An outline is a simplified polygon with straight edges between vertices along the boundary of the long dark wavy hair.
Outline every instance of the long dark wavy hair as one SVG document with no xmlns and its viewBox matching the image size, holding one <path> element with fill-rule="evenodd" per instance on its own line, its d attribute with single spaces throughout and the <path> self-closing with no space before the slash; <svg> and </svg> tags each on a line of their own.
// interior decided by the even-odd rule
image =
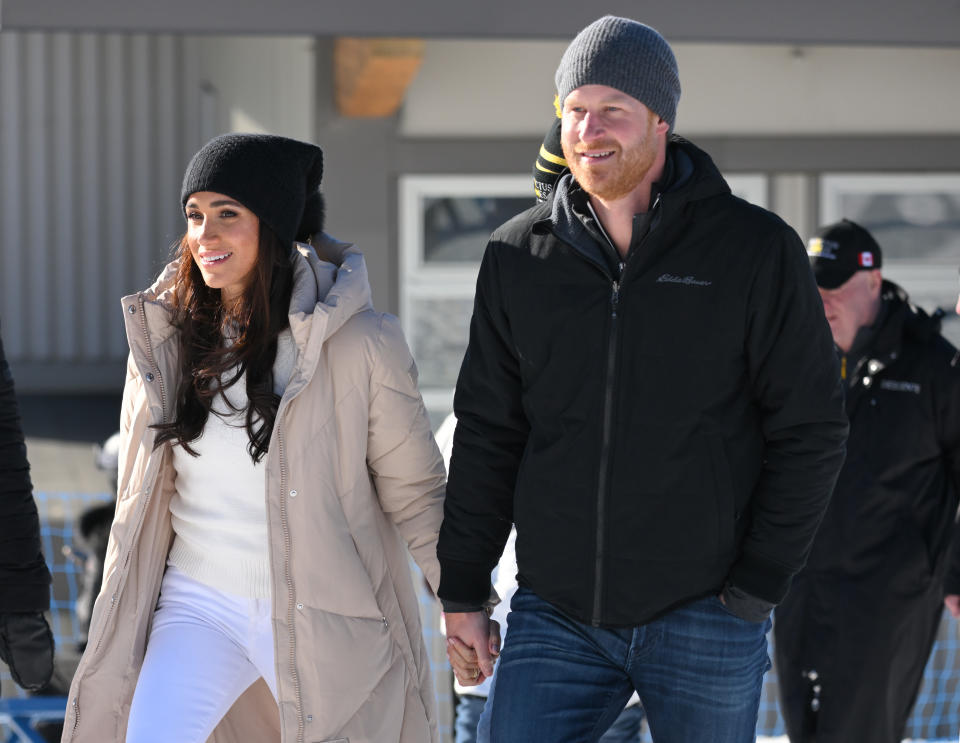
<svg viewBox="0 0 960 743">
<path fill-rule="evenodd" d="M 249 404 L 245 412 L 245 426 L 249 440 L 247 451 L 255 463 L 261 461 L 267 451 L 280 400 L 274 390 L 273 365 L 276 357 L 278 334 L 289 325 L 288 314 L 293 281 L 292 254 L 261 220 L 259 227 L 258 257 L 243 295 L 229 308 L 222 303 L 220 290 L 207 287 L 189 249 L 186 234 L 180 241 L 177 251 L 179 265 L 175 280 L 173 325 L 179 330 L 180 380 L 176 393 L 175 410 L 173 421 L 157 425 L 156 447 L 167 441 L 179 444 L 194 457 L 199 454 L 189 445 L 201 436 L 216 395 L 237 382 L 246 372 L 246 388 Z"/>
</svg>

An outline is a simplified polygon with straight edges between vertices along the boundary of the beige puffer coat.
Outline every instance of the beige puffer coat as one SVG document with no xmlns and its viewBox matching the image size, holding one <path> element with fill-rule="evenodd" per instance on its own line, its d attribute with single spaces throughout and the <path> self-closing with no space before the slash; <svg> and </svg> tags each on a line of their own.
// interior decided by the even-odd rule
<svg viewBox="0 0 960 743">
<path fill-rule="evenodd" d="M 214 743 L 276 741 L 287 743 L 425 743 L 438 740 L 433 691 L 406 546 L 435 591 L 440 574 L 434 550 L 442 515 L 445 472 L 416 383 L 416 370 L 395 318 L 372 311 L 364 259 L 353 247 L 327 239 L 314 249 L 299 247 L 289 322 L 297 350 L 294 370 L 280 405 L 266 461 L 266 493 L 279 709 L 262 679 L 241 696 L 211 737 Z M 169 305 L 176 264 L 170 264 L 152 288 L 123 299 L 130 353 L 121 424 L 118 503 L 106 560 L 103 587 L 94 609 L 87 648 L 72 683 L 63 741 L 102 743 L 122 740 L 172 535 L 168 504 L 175 484 L 169 444 L 153 449 L 155 435 L 148 425 L 171 418 L 178 377 L 177 351 Z"/>
</svg>

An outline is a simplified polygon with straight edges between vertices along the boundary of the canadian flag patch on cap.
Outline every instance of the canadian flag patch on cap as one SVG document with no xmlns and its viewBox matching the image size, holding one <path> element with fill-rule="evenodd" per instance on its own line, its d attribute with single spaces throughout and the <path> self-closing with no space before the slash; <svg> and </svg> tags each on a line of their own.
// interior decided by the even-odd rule
<svg viewBox="0 0 960 743">
<path fill-rule="evenodd" d="M 866 268 L 873 267 L 874 261 L 873 254 L 869 252 L 861 252 L 859 255 L 859 265 Z"/>
</svg>

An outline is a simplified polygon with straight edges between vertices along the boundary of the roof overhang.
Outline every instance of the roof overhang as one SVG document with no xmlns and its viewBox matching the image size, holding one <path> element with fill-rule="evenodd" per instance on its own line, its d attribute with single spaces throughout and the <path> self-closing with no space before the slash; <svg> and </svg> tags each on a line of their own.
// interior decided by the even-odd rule
<svg viewBox="0 0 960 743">
<path fill-rule="evenodd" d="M 0 0 L 0 30 L 45 30 L 93 32 L 153 32 L 351 36 L 511 38 L 568 38 L 598 15 L 587 3 L 558 3 L 553 0 L 489 0 L 485 2 L 440 0 L 272 0 L 265 2 L 217 0 Z M 607 0 L 603 11 L 636 18 L 657 28 L 671 41 L 723 41 L 740 43 L 853 44 L 960 46 L 960 2 L 941 0 L 763 0 L 652 2 L 633 0 Z"/>
</svg>

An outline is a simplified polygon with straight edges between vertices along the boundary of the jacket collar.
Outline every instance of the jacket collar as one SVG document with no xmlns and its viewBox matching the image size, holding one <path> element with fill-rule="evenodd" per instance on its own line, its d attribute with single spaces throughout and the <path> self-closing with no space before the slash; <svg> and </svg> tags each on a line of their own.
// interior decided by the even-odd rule
<svg viewBox="0 0 960 743">
<path fill-rule="evenodd" d="M 730 192 L 730 188 L 708 154 L 686 139 L 672 135 L 668 143 L 668 167 L 664 168 L 667 175 L 659 193 L 659 209 L 650 228 L 679 212 L 686 204 Z M 532 227 L 538 233 L 552 232 L 595 263 L 605 267 L 606 259 L 596 236 L 586 225 L 582 201 L 586 196 L 569 171 L 560 180 L 555 187 L 549 216 L 538 220 Z"/>
<path fill-rule="evenodd" d="M 855 339 L 848 360 L 853 362 L 854 373 L 850 377 L 850 383 L 854 384 L 865 373 L 872 376 L 881 371 L 899 357 L 905 339 L 912 338 L 925 342 L 939 333 L 941 324 L 940 315 L 929 316 L 923 309 L 910 304 L 907 292 L 893 281 L 884 280 L 881 289 L 882 306 L 876 322 L 869 328 L 862 328 Z"/>
<path fill-rule="evenodd" d="M 294 258 L 294 284 L 291 296 L 289 317 L 294 340 L 302 349 L 317 330 L 311 326 L 322 320 L 323 328 L 318 335 L 321 342 L 337 331 L 353 314 L 372 308 L 372 300 L 367 271 L 363 256 L 352 244 L 344 243 L 324 234 L 315 246 L 297 243 Z"/>
</svg>

